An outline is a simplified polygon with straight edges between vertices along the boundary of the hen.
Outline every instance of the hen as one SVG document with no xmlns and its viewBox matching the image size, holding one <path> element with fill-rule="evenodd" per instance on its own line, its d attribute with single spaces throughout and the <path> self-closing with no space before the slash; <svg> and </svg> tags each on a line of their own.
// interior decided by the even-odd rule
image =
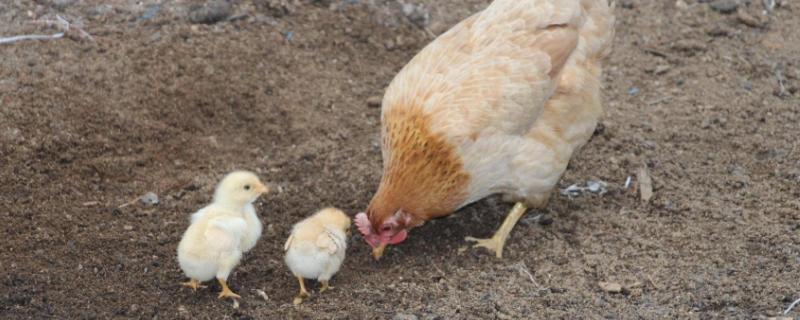
<svg viewBox="0 0 800 320">
<path fill-rule="evenodd" d="M 383 174 L 380 184 L 366 211 L 355 216 L 357 227 L 371 246 L 376 259 L 381 257 L 386 247 L 404 241 L 409 229 L 419 226 L 430 219 L 445 216 L 466 205 L 493 194 L 504 194 L 504 199 L 517 203 L 492 238 L 486 239 L 467 238 L 501 257 L 506 239 L 519 218 L 530 208 L 543 208 L 575 151 L 589 140 L 602 113 L 600 93 L 601 60 L 608 55 L 614 32 L 613 6 L 605 0 L 496 0 L 484 10 L 462 21 L 424 48 L 400 71 L 388 88 L 382 102 L 382 140 Z"/>
</svg>

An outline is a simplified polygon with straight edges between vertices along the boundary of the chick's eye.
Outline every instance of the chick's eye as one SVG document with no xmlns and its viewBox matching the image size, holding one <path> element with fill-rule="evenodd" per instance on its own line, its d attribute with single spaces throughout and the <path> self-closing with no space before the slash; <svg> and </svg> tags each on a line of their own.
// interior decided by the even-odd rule
<svg viewBox="0 0 800 320">
<path fill-rule="evenodd" d="M 251 188 L 251 186 L 249 185 L 245 185 L 244 188 L 244 190 L 250 190 Z"/>
</svg>

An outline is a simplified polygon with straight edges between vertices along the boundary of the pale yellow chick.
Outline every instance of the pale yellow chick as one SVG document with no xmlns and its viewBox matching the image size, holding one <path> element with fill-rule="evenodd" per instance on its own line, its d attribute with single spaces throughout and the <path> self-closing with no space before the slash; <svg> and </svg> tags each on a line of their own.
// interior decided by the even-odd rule
<svg viewBox="0 0 800 320">
<path fill-rule="evenodd" d="M 305 288 L 304 279 L 316 279 L 322 283 L 320 293 L 333 288 L 329 286 L 330 278 L 338 272 L 344 260 L 347 246 L 347 238 L 350 233 L 351 219 L 345 214 L 336 208 L 327 208 L 322 210 L 294 225 L 291 234 L 286 243 L 284 248 L 286 252 L 285 262 L 299 282 L 300 286 L 300 291 L 293 301 L 295 305 L 302 303 L 309 295 Z"/>
<path fill-rule="evenodd" d="M 191 224 L 184 234 L 178 248 L 178 260 L 181 268 L 190 280 L 182 284 L 195 290 L 201 287 L 200 283 L 216 278 L 223 288 L 218 298 L 240 298 L 240 296 L 231 291 L 227 285 L 227 279 L 233 269 L 239 262 L 243 254 L 254 247 L 262 232 L 262 225 L 256 214 L 253 202 L 261 195 L 270 191 L 255 174 L 245 171 L 236 171 L 225 176 L 216 189 L 212 203 L 193 214 L 191 218 Z"/>
</svg>

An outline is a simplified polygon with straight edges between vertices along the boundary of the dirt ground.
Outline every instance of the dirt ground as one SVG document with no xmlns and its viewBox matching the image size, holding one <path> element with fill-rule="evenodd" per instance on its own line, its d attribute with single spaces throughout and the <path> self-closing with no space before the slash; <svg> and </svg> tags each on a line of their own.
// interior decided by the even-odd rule
<svg viewBox="0 0 800 320">
<path fill-rule="evenodd" d="M 10 0 L 0 2 L 0 36 L 59 31 L 29 22 L 59 14 L 91 34 L 95 41 L 82 40 L 74 30 L 64 39 L 0 45 L 0 219 L 4 232 L 0 247 L 0 319 L 78 318 L 241 319 L 599 319 L 748 319 L 778 316 L 800 295 L 800 186 L 800 4 L 783 0 L 767 13 L 761 1 L 618 1 L 615 49 L 606 66 L 604 93 L 606 115 L 594 138 L 573 160 L 559 188 L 596 179 L 608 182 L 608 193 L 553 197 L 546 210 L 529 213 L 514 230 L 502 260 L 466 246 L 464 235 L 490 236 L 511 206 L 492 197 L 413 231 L 405 244 L 393 248 L 381 262 L 373 261 L 365 244 L 355 235 L 343 270 L 333 279 L 334 291 L 314 296 L 299 308 L 290 304 L 298 287 L 282 261 L 282 247 L 292 224 L 323 206 L 337 206 L 352 214 L 364 209 L 380 178 L 379 109 L 367 102 L 379 96 L 398 70 L 435 35 L 488 4 L 488 0 L 324 1 L 252 0 L 207 7 L 185 0 Z M 231 288 L 244 296 L 238 309 L 216 297 L 218 285 L 193 293 L 177 284 L 184 280 L 174 254 L 190 213 L 209 202 L 213 186 L 224 173 L 237 168 L 255 170 L 276 189 L 257 204 L 266 234 L 230 277 Z M 646 163 L 656 192 L 648 204 L 622 184 Z M 118 208 L 150 191 L 161 197 L 159 205 L 133 204 Z M 599 282 L 619 283 L 622 292 L 606 292 Z M 800 306 L 787 316 L 800 318 Z M 266 301 L 255 292 L 262 289 L 269 297 Z"/>
</svg>

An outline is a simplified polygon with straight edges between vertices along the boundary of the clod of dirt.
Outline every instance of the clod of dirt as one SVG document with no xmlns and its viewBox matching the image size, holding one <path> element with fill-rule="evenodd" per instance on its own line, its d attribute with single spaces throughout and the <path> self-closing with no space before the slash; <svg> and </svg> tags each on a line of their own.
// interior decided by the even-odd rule
<svg viewBox="0 0 800 320">
<path fill-rule="evenodd" d="M 767 22 L 750 14 L 745 10 L 741 8 L 737 11 L 737 17 L 738 21 L 750 27 L 757 28 L 763 28 Z"/>
<path fill-rule="evenodd" d="M 382 97 L 380 96 L 373 96 L 369 98 L 368 98 L 366 102 L 368 107 L 373 108 L 377 108 L 381 107 L 382 101 Z"/>
<path fill-rule="evenodd" d="M 689 39 L 683 39 L 675 42 L 672 47 L 675 50 L 684 52 L 691 53 L 702 51 L 706 51 L 707 47 L 705 43 L 697 40 Z"/>
<path fill-rule="evenodd" d="M 618 283 L 608 282 L 604 282 L 600 281 L 602 282 L 598 282 L 599 287 L 604 291 L 608 293 L 621 293 L 622 291 L 622 285 Z"/>
<path fill-rule="evenodd" d="M 632 0 L 621 0 L 620 3 L 621 7 L 627 9 L 631 9 L 635 8 L 636 2 Z"/>
<path fill-rule="evenodd" d="M 736 11 L 740 4 L 738 0 L 718 0 L 710 3 L 709 6 L 714 10 L 724 14 L 728 14 L 732 13 Z"/>
<path fill-rule="evenodd" d="M 645 70 L 646 72 L 655 74 L 656 75 L 661 75 L 666 73 L 673 68 L 669 65 L 657 65 L 657 66 L 649 68 Z"/>
<path fill-rule="evenodd" d="M 212 24 L 224 20 L 232 14 L 233 10 L 232 5 L 226 1 L 220 0 L 212 0 L 202 5 L 191 7 L 188 16 L 189 22 L 194 23 Z"/>
</svg>

